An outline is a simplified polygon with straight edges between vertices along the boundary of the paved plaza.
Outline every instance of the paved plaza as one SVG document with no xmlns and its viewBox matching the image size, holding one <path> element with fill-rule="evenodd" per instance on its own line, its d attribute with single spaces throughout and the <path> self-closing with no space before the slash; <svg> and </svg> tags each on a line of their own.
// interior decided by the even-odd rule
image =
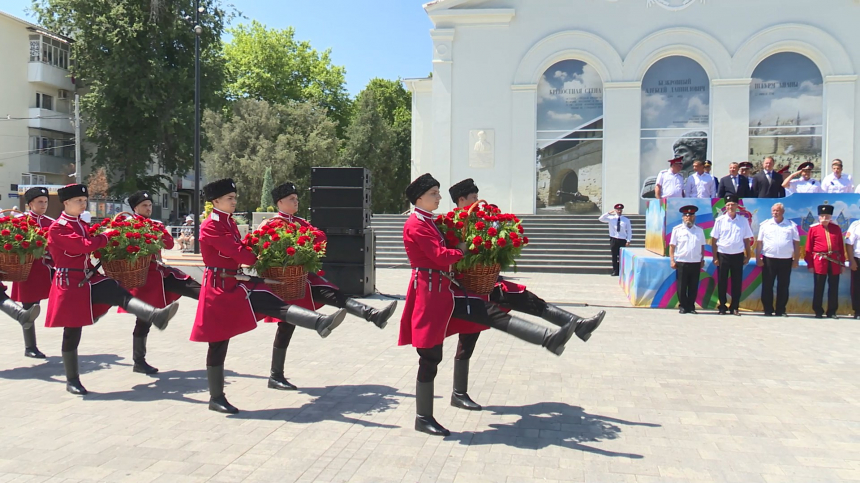
<svg viewBox="0 0 860 483">
<path fill-rule="evenodd" d="M 574 338 L 561 358 L 493 330 L 482 335 L 473 358 L 470 395 L 486 409 L 471 413 L 449 407 L 455 339 L 449 339 L 437 379 L 436 418 L 453 432 L 447 439 L 432 437 L 413 431 L 416 354 L 412 348 L 396 346 L 400 310 L 385 331 L 351 317 L 326 340 L 299 328 L 287 356 L 287 377 L 301 389 L 297 392 L 279 392 L 266 387 L 275 326 L 264 324 L 231 342 L 226 364 L 227 396 L 243 412 L 231 417 L 207 411 L 206 345 L 187 341 L 196 303 L 182 298 L 179 314 L 164 333 L 152 329 L 147 360 L 162 371 L 154 377 L 131 373 L 132 316 L 112 314 L 84 331 L 80 352 L 82 380 L 91 394 L 82 398 L 66 394 L 60 353 L 61 330 L 38 326 L 39 346 L 49 356 L 46 362 L 24 358 L 20 328 L 5 316 L 0 333 L 0 482 L 149 481 L 170 482 L 531 482 L 578 481 L 601 482 L 831 482 L 860 480 L 860 323 L 851 319 L 821 320 L 805 317 L 782 319 L 753 316 L 679 315 L 676 311 L 630 308 L 615 278 L 604 276 L 525 274 L 518 279 L 548 300 L 588 316 L 604 305 L 609 315 L 587 345 Z M 409 271 L 380 270 L 376 285 L 383 294 L 404 294 Z"/>
</svg>

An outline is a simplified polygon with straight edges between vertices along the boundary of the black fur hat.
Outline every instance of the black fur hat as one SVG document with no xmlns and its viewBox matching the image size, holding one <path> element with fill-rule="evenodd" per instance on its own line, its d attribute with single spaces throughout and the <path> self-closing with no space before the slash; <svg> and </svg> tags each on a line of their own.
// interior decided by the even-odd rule
<svg viewBox="0 0 860 483">
<path fill-rule="evenodd" d="M 460 197 L 467 197 L 471 194 L 480 192 L 472 178 L 468 178 L 461 181 L 449 188 L 449 193 L 454 203 L 456 204 Z"/>
<path fill-rule="evenodd" d="M 48 197 L 49 195 L 48 189 L 44 187 L 32 187 L 25 192 L 25 202 L 29 203 L 35 199 L 42 196 Z"/>
<path fill-rule="evenodd" d="M 217 180 L 207 184 L 203 188 L 204 196 L 205 200 L 210 202 L 227 194 L 237 192 L 236 185 L 232 179 L 228 178 Z"/>
<path fill-rule="evenodd" d="M 273 201 L 277 205 L 278 201 L 291 195 L 298 193 L 296 186 L 291 182 L 286 182 L 272 189 L 271 194 Z"/>
<path fill-rule="evenodd" d="M 133 211 L 139 204 L 145 201 L 152 201 L 152 197 L 148 192 L 144 191 L 137 191 L 128 197 L 128 203 Z"/>
<path fill-rule="evenodd" d="M 406 188 L 405 193 L 410 203 L 414 205 L 420 197 L 433 187 L 441 187 L 440 183 L 428 173 L 424 174 L 416 179 Z"/>
<path fill-rule="evenodd" d="M 71 184 L 58 189 L 57 191 L 58 195 L 60 201 L 63 202 L 72 198 L 83 196 L 88 197 L 88 190 L 86 186 L 82 184 Z"/>
</svg>

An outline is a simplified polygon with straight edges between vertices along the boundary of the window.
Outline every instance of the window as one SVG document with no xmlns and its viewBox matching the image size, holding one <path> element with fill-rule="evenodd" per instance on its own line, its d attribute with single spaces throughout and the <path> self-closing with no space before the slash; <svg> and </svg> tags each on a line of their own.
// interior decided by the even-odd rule
<svg viewBox="0 0 860 483">
<path fill-rule="evenodd" d="M 42 175 L 26 173 L 22 173 L 22 185 L 42 185 L 46 184 L 46 176 Z"/>
<path fill-rule="evenodd" d="M 36 93 L 36 107 L 39 108 L 49 110 L 53 110 L 53 96 L 41 93 Z"/>
<path fill-rule="evenodd" d="M 43 35 L 34 34 L 29 36 L 30 46 L 30 62 L 40 62 L 64 69 L 68 69 L 70 64 L 69 57 L 70 51 L 68 43 Z"/>
</svg>

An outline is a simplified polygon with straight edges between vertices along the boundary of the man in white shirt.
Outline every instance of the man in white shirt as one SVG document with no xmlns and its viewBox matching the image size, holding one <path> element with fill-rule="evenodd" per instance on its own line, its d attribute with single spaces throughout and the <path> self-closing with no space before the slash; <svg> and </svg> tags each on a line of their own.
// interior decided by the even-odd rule
<svg viewBox="0 0 860 483">
<path fill-rule="evenodd" d="M 705 172 L 704 163 L 700 160 L 695 160 L 693 163 L 694 172 L 687 177 L 684 189 L 685 196 L 689 198 L 716 198 L 716 184 L 713 176 Z"/>
<path fill-rule="evenodd" d="M 684 314 L 689 313 L 696 314 L 695 305 L 698 292 L 699 276 L 704 264 L 704 249 L 706 242 L 703 230 L 695 224 L 696 213 L 699 209 L 693 205 L 683 206 L 679 211 L 683 214 L 683 222 L 673 228 L 670 239 L 669 254 L 672 268 L 676 270 L 676 284 L 679 303 L 679 313 Z"/>
<path fill-rule="evenodd" d="M 772 206 L 771 212 L 773 217 L 760 224 L 759 233 L 756 245 L 756 258 L 758 267 L 763 267 L 762 274 L 761 298 L 765 316 L 778 316 L 787 317 L 786 308 L 789 296 L 790 277 L 792 268 L 797 268 L 800 254 L 799 235 L 797 227 L 795 223 L 784 218 L 785 210 L 783 203 L 777 203 Z M 775 280 L 777 285 L 776 307 L 774 313 L 774 297 L 773 288 Z"/>
<path fill-rule="evenodd" d="M 719 314 L 724 316 L 727 312 L 727 290 L 729 276 L 732 280 L 731 292 L 732 300 L 729 309 L 734 315 L 739 316 L 739 305 L 742 292 L 743 270 L 749 261 L 751 253 L 751 240 L 753 236 L 749 221 L 744 216 L 738 216 L 738 199 L 737 195 L 727 194 L 725 198 L 725 213 L 715 220 L 711 233 L 711 244 L 714 257 L 714 263 L 718 268 L 718 282 Z"/>
<path fill-rule="evenodd" d="M 669 160 L 670 168 L 662 171 L 658 175 L 655 184 L 655 199 L 663 199 L 675 197 L 684 197 L 684 177 L 679 173 L 682 169 L 683 157 L 677 157 Z"/>
<path fill-rule="evenodd" d="M 853 181 L 850 174 L 843 173 L 843 162 L 839 159 L 834 159 L 831 166 L 833 172 L 821 180 L 823 192 L 830 193 L 854 193 L 854 188 Z"/>
<path fill-rule="evenodd" d="M 799 167 L 798 171 L 788 176 L 784 181 L 782 185 L 786 190 L 786 194 L 803 193 L 818 193 L 822 192 L 822 188 L 821 183 L 816 180 L 811 178 L 811 173 L 814 168 L 814 164 L 810 162 L 804 162 Z"/>
<path fill-rule="evenodd" d="M 621 214 L 624 208 L 624 204 L 615 204 L 614 210 L 600 216 L 598 220 L 604 223 L 608 223 L 609 228 L 610 246 L 612 258 L 612 276 L 619 276 L 619 259 L 621 247 L 629 246 L 632 239 L 632 226 L 629 219 Z"/>
<path fill-rule="evenodd" d="M 852 307 L 854 311 L 853 319 L 860 319 L 860 270 L 857 269 L 860 267 L 860 220 L 852 222 L 846 233 L 845 238 L 845 246 L 851 272 L 851 287 L 852 285 L 851 295 Z"/>
</svg>

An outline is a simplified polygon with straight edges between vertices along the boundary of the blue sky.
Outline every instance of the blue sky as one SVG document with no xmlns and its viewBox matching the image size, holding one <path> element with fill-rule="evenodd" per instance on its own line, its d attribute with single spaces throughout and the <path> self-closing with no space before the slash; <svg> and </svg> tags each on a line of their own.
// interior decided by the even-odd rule
<svg viewBox="0 0 860 483">
<path fill-rule="evenodd" d="M 371 78 L 378 77 L 390 79 L 427 76 L 432 69 L 432 44 L 429 34 L 432 25 L 421 6 L 426 0 L 374 0 L 370 2 L 351 0 L 225 0 L 234 5 L 247 19 L 238 21 L 250 22 L 253 18 L 272 28 L 282 29 L 291 26 L 295 28 L 297 39 L 310 41 L 313 47 L 319 50 L 331 48 L 333 62 L 346 68 L 347 88 L 352 95 L 357 94 Z M 31 5 L 31 0 L 0 0 L 0 10 L 33 21 L 24 11 Z"/>
</svg>

